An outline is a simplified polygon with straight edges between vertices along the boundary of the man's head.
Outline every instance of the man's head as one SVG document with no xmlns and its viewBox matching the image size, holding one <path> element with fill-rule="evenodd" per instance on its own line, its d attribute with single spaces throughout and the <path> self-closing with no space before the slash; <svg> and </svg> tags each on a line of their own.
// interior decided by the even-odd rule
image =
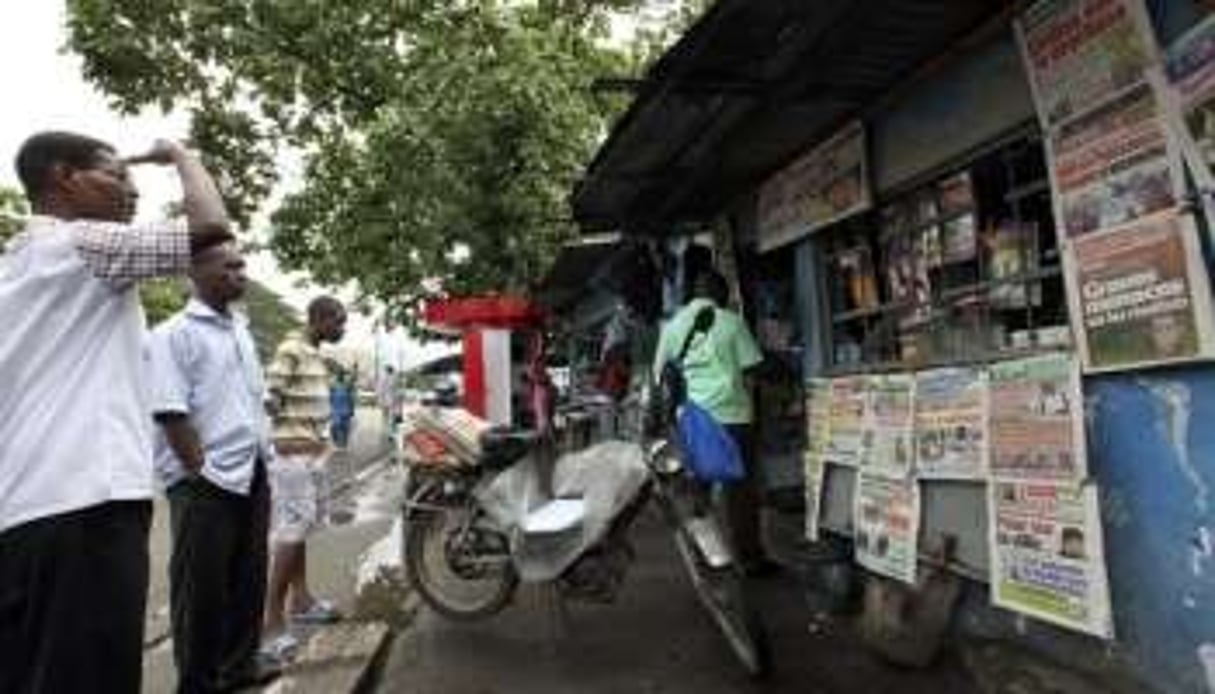
<svg viewBox="0 0 1215 694">
<path fill-rule="evenodd" d="M 343 337 L 346 318 L 346 312 L 341 302 L 331 296 L 321 296 L 311 301 L 308 307 L 308 325 L 310 334 L 317 343 L 324 342 L 337 342 Z"/>
<path fill-rule="evenodd" d="M 693 297 L 708 299 L 719 307 L 726 307 L 729 303 L 729 286 L 724 277 L 718 271 L 707 269 L 697 275 L 693 288 Z"/>
<path fill-rule="evenodd" d="M 234 243 L 225 243 L 209 247 L 194 256 L 189 275 L 198 297 L 210 306 L 222 308 L 244 296 L 247 281 L 245 273 L 245 262 Z"/>
<path fill-rule="evenodd" d="M 16 158 L 16 171 L 35 212 L 70 219 L 88 219 L 128 223 L 134 216 L 138 194 L 129 177 L 126 164 L 118 158 L 112 146 L 94 138 L 67 132 L 44 132 L 32 136 L 23 143 Z"/>
</svg>

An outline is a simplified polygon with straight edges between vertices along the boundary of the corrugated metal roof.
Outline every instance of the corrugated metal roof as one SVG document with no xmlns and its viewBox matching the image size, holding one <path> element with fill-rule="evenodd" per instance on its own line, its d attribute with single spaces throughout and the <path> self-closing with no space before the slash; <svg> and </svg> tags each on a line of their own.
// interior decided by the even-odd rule
<svg viewBox="0 0 1215 694">
<path fill-rule="evenodd" d="M 621 229 L 634 233 L 661 232 L 673 222 L 711 219 L 734 198 L 891 92 L 924 65 L 1016 3 L 1009 0 L 721 0 L 649 70 L 635 100 L 595 156 L 574 196 L 574 215 L 588 230 Z"/>
</svg>

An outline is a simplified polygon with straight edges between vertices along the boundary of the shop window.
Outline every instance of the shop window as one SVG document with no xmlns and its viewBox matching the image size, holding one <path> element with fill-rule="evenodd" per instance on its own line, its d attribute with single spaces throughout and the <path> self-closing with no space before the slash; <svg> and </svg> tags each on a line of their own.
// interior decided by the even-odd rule
<svg viewBox="0 0 1215 694">
<path fill-rule="evenodd" d="M 1066 305 L 1042 142 L 1036 138 L 1022 139 L 883 202 L 871 214 L 850 220 L 822 233 L 824 272 L 830 311 L 830 358 L 833 371 L 915 368 L 950 363 L 975 362 L 1070 345 Z"/>
</svg>

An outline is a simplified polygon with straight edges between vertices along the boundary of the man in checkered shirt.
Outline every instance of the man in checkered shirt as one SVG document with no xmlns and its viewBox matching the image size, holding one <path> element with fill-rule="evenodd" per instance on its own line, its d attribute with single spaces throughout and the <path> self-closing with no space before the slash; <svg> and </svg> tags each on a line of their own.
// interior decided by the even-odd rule
<svg viewBox="0 0 1215 694">
<path fill-rule="evenodd" d="M 231 239 L 228 219 L 213 181 L 195 157 L 176 144 L 161 141 L 143 156 L 121 160 L 111 146 L 90 137 L 51 131 L 29 138 L 17 153 L 16 170 L 35 214 L 0 254 L 0 313 L 6 324 L 0 335 L 0 693 L 138 692 L 140 688 L 153 476 L 151 419 L 144 395 L 144 318 L 135 286 L 138 280 L 186 272 L 192 254 Z M 178 223 L 132 224 L 138 195 L 127 173 L 129 164 L 174 165 L 182 185 L 186 220 Z"/>
</svg>

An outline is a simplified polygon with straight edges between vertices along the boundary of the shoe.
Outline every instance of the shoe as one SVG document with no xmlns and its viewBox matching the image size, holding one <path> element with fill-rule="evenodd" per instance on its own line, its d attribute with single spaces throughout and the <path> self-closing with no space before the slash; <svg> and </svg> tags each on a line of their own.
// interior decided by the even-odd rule
<svg viewBox="0 0 1215 694">
<path fill-rule="evenodd" d="M 293 613 L 290 618 L 294 622 L 304 624 L 329 624 L 341 621 L 344 617 L 331 602 L 324 600 L 315 600 L 309 608 L 303 611 Z"/>
<path fill-rule="evenodd" d="M 285 631 L 269 641 L 262 644 L 258 654 L 259 661 L 276 663 L 280 665 L 291 662 L 297 656 L 300 645 L 298 639 L 288 631 Z"/>
<path fill-rule="evenodd" d="M 264 652 L 259 652 L 251 663 L 225 682 L 222 691 L 234 691 L 247 688 L 263 687 L 276 680 L 282 675 L 284 665 L 281 660 Z"/>
</svg>

